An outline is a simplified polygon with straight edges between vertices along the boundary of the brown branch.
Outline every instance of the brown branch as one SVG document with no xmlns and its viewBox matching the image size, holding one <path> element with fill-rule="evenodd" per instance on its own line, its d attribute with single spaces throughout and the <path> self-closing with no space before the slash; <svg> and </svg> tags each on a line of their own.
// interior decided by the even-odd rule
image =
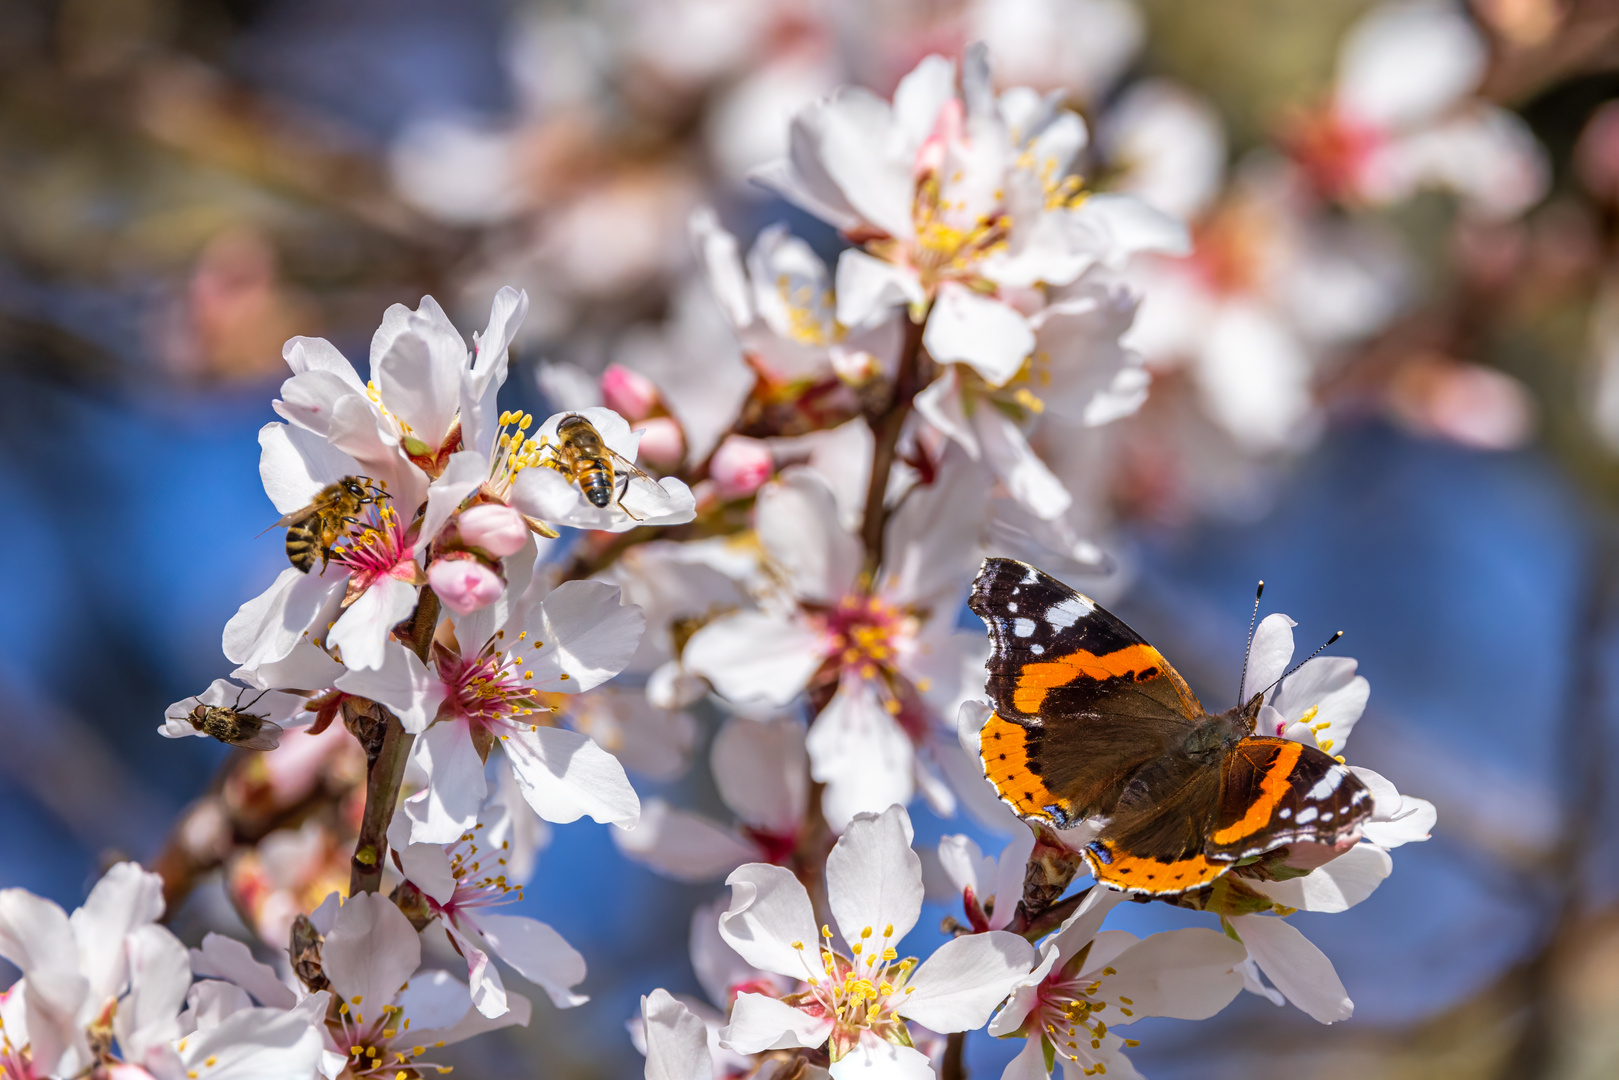
<svg viewBox="0 0 1619 1080">
<path fill-rule="evenodd" d="M 966 1032 L 960 1031 L 948 1034 L 944 1054 L 941 1062 L 940 1075 L 941 1080 L 966 1080 L 968 1075 L 964 1063 L 964 1049 Z"/>
<path fill-rule="evenodd" d="M 899 363 L 891 394 L 879 415 L 867 417 L 874 436 L 873 457 L 862 521 L 861 537 L 865 549 L 864 580 L 868 588 L 874 585 L 882 563 L 885 531 L 888 517 L 886 497 L 890 477 L 904 425 L 913 407 L 916 394 L 923 388 L 922 371 L 922 339 L 929 312 L 923 311 L 919 319 L 914 315 L 906 320 Z"/>
<path fill-rule="evenodd" d="M 391 712 L 374 703 L 352 700 L 343 702 L 345 724 L 367 750 L 366 799 L 351 869 L 350 895 L 379 890 L 388 850 L 386 832 L 398 801 L 406 762 L 414 739 Z M 431 588 L 423 588 L 411 620 L 410 647 L 425 664 L 438 621 L 439 601 Z"/>
</svg>

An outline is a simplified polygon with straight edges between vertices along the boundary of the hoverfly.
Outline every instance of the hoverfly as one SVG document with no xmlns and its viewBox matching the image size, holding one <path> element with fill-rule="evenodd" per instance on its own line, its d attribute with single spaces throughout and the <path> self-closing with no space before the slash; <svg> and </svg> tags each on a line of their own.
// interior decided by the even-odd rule
<svg viewBox="0 0 1619 1080">
<path fill-rule="evenodd" d="M 552 456 L 541 463 L 561 473 L 577 484 L 588 502 L 601 510 L 615 504 L 632 519 L 641 519 L 622 504 L 622 496 L 632 478 L 637 476 L 645 479 L 662 495 L 664 490 L 657 480 L 632 462 L 608 447 L 595 427 L 583 415 L 571 413 L 564 416 L 557 425 L 555 443 L 544 444 Z"/>
<path fill-rule="evenodd" d="M 283 731 L 280 725 L 249 711 L 269 690 L 263 691 L 245 706 L 240 703 L 245 687 L 238 694 L 234 704 L 230 706 L 216 706 L 203 703 L 200 698 L 193 698 L 198 704 L 184 717 L 194 729 L 224 743 L 252 750 L 274 750 Z"/>
<path fill-rule="evenodd" d="M 270 528 L 287 526 L 286 551 L 290 564 L 305 574 L 311 570 L 318 555 L 324 568 L 332 556 L 333 546 L 343 535 L 346 524 L 357 524 L 356 516 L 364 505 L 389 497 L 383 485 L 375 485 L 368 477 L 346 476 L 322 489 L 309 504 L 284 516 Z"/>
</svg>

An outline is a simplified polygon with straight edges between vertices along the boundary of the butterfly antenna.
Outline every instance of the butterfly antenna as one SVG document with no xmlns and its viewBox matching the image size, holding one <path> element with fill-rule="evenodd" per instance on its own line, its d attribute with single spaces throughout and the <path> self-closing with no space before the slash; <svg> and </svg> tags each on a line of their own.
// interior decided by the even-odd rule
<svg viewBox="0 0 1619 1080">
<path fill-rule="evenodd" d="M 1264 581 L 1260 580 L 1256 588 L 1254 605 L 1245 647 L 1242 672 L 1239 682 L 1239 693 L 1237 703 L 1239 709 L 1243 704 L 1243 691 L 1245 687 L 1248 659 L 1257 622 L 1257 615 L 1264 586 Z"/>
<path fill-rule="evenodd" d="M 1327 641 L 1302 661 L 1294 665 L 1266 689 L 1265 694 L 1276 687 L 1284 680 L 1337 641 L 1344 635 L 1344 631 L 1340 630 L 1334 633 Z"/>
</svg>

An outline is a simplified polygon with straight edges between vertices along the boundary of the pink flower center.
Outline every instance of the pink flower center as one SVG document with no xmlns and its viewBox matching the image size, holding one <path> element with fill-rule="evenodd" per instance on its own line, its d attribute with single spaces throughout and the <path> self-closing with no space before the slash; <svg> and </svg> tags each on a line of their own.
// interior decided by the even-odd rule
<svg viewBox="0 0 1619 1080">
<path fill-rule="evenodd" d="M 1102 992 L 1104 979 L 1117 973 L 1115 968 L 1108 966 L 1095 973 L 1067 974 L 1064 968 L 1054 972 L 1043 981 L 1038 991 L 1037 1001 L 1028 1021 L 1031 1032 L 1037 1028 L 1060 1056 L 1081 1066 L 1085 1075 L 1097 1075 L 1106 1072 L 1104 1064 L 1087 1065 L 1083 1051 L 1085 1043 L 1093 1051 L 1099 1050 L 1108 1031 L 1107 1025 L 1100 1015 L 1112 1005 L 1125 1018 L 1133 1017 L 1132 1000 L 1121 996 L 1110 1003 Z M 1125 1046 L 1139 1046 L 1138 1040 L 1125 1039 Z"/>
<path fill-rule="evenodd" d="M 515 718 L 542 710 L 537 694 L 530 686 L 534 673 L 523 669 L 524 661 L 517 651 L 498 652 L 487 646 L 484 651 L 468 659 L 440 649 L 436 657 L 436 668 L 448 694 L 442 709 L 486 729 L 497 730 L 512 725 Z M 519 649 L 526 643 L 525 632 L 519 635 Z M 533 647 L 538 648 L 544 643 L 534 642 Z"/>
<path fill-rule="evenodd" d="M 334 560 L 347 569 L 351 576 L 350 590 L 363 591 L 385 577 L 414 580 L 417 570 L 412 554 L 414 544 L 392 506 L 384 505 L 379 509 L 373 509 L 373 517 L 363 527 L 351 532 L 344 546 L 334 549 Z"/>
<path fill-rule="evenodd" d="M 447 903 L 441 904 L 429 897 L 425 897 L 430 909 L 448 919 L 454 920 L 463 912 L 471 909 L 506 905 L 523 899 L 522 887 L 508 882 L 504 870 L 509 842 L 503 840 L 498 849 L 484 850 L 478 834 L 485 826 L 480 822 L 447 848 L 456 885 L 453 895 Z"/>
<path fill-rule="evenodd" d="M 855 671 L 867 680 L 876 677 L 879 668 L 889 668 L 916 631 L 916 619 L 878 597 L 852 595 L 844 597 L 832 611 L 825 616 L 825 647 L 827 656 L 834 659 L 842 669 Z"/>
</svg>

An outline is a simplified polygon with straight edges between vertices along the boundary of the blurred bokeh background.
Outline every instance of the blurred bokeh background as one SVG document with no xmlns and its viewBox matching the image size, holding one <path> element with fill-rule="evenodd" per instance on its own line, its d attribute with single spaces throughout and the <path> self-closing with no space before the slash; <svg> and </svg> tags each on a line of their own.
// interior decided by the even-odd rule
<svg viewBox="0 0 1619 1080">
<path fill-rule="evenodd" d="M 210 788 L 225 747 L 155 735 L 165 706 L 227 673 L 219 629 L 284 564 L 257 475 L 256 432 L 285 373 L 280 344 L 294 334 L 327 336 L 361 364 L 382 309 L 432 292 L 463 326 L 477 325 L 502 283 L 526 288 L 533 302 L 502 405 L 537 412 L 611 363 L 706 345 L 686 216 L 708 203 L 742 239 L 784 220 L 830 257 L 841 239 L 746 181 L 748 169 L 782 152 L 792 111 L 845 82 L 886 92 L 922 56 L 986 39 L 999 81 L 1057 91 L 1091 123 L 1090 184 L 1134 191 L 1193 222 L 1191 258 L 1133 268 L 1147 294 L 1138 341 L 1156 372 L 1149 405 L 1084 448 L 1093 528 L 1120 568 L 1095 591 L 1172 657 L 1211 704 L 1230 694 L 1255 578 L 1307 639 L 1342 628 L 1374 691 L 1354 756 L 1440 808 L 1434 841 L 1402 850 L 1392 879 L 1353 912 L 1296 920 L 1335 962 L 1358 1010 L 1332 1029 L 1248 995 L 1211 1022 L 1142 1025 L 1138 1065 L 1152 1077 L 1610 1077 L 1619 1074 L 1619 688 L 1611 678 L 1619 643 L 1619 5 L 1609 0 L 1485 0 L 1428 7 L 1466 20 L 1469 35 L 1383 33 L 1364 0 L 105 0 L 9 0 L 0 6 L 0 507 L 0 886 L 22 885 L 72 906 L 109 859 L 156 857 L 182 808 Z M 685 949 L 690 912 L 720 888 L 670 883 L 621 858 L 597 824 L 557 827 L 523 905 L 586 953 L 592 1002 L 568 1014 L 537 1000 L 533 1025 L 467 1044 L 456 1062 L 470 1076 L 617 1077 L 641 1072 L 623 1023 L 653 986 L 697 992 Z M 250 937 L 239 913 L 322 883 L 277 879 L 277 859 L 311 865 L 313 836 L 295 814 L 267 821 L 258 860 L 205 878 L 175 924 L 192 941 L 211 928 Z M 718 808 L 703 770 L 637 787 Z M 976 1076 L 996 1076 L 1007 1053 L 979 1034 L 967 1051 Z M 1181 925 L 1180 914 L 1154 905 L 1119 912 L 1126 929 Z M 938 821 L 917 807 L 920 840 L 959 830 L 999 844 L 970 821 Z M 330 763 L 314 783 L 339 796 L 353 777 Z M 1383 111 L 1375 130 L 1348 121 L 1349 100 Z"/>
</svg>

